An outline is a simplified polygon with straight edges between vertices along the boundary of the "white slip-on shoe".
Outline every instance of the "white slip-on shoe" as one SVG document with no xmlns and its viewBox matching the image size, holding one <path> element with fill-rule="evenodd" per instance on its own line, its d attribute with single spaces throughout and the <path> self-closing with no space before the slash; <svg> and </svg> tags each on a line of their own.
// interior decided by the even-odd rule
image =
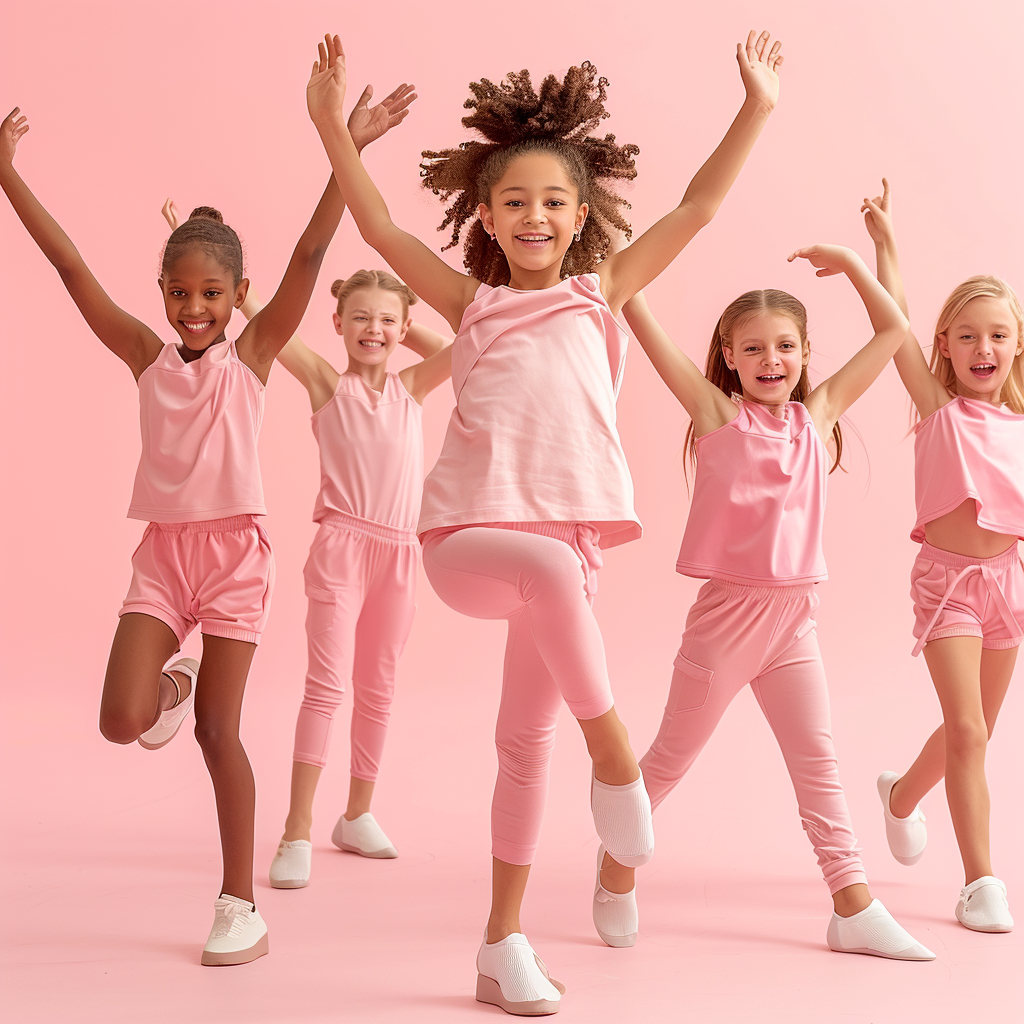
<svg viewBox="0 0 1024 1024">
<path fill-rule="evenodd" d="M 168 675 L 174 683 L 178 697 L 175 705 L 161 713 L 156 723 L 136 740 L 142 747 L 152 750 L 158 749 L 167 744 L 177 733 L 194 702 L 199 666 L 199 662 L 191 658 L 180 658 L 163 668 L 163 674 Z M 180 685 L 171 673 L 176 671 L 188 676 L 191 682 L 190 691 L 183 699 L 180 695 Z"/>
<path fill-rule="evenodd" d="M 602 887 L 600 879 L 601 868 L 606 851 L 603 845 L 598 848 L 597 865 L 597 874 L 593 902 L 593 921 L 598 934 L 607 945 L 614 947 L 630 947 L 635 944 L 638 930 L 638 913 L 635 888 L 628 893 L 621 894 L 609 892 Z"/>
<path fill-rule="evenodd" d="M 909 866 L 914 864 L 922 857 L 927 841 L 927 832 L 924 815 L 919 804 L 906 818 L 899 818 L 892 814 L 890 807 L 891 790 L 900 777 L 897 773 L 886 771 L 879 776 L 876 785 L 883 806 L 887 841 L 894 858 L 901 863 Z"/>
<path fill-rule="evenodd" d="M 208 966 L 236 965 L 250 962 L 268 953 L 269 949 L 267 926 L 253 904 L 234 896 L 223 894 L 215 902 L 215 918 L 209 937 L 202 954 L 201 964 Z"/>
<path fill-rule="evenodd" d="M 311 842 L 302 840 L 288 841 L 282 839 L 269 870 L 270 885 L 275 888 L 288 889 L 305 887 L 308 883 L 310 875 L 312 846 Z"/>
<path fill-rule="evenodd" d="M 477 956 L 477 973 L 476 1000 L 498 1006 L 510 1014 L 531 1016 L 548 1015 L 558 1012 L 565 987 L 550 978 L 546 966 L 533 949 L 523 933 L 513 933 L 496 943 L 488 945 L 485 937 Z"/>
<path fill-rule="evenodd" d="M 969 884 L 962 889 L 955 913 L 957 920 L 967 928 L 975 931 L 995 933 L 1012 931 L 1014 923 L 1009 910 L 1005 884 L 999 879 L 993 876 L 982 876 Z"/>
<path fill-rule="evenodd" d="M 342 851 L 353 852 L 365 857 L 377 859 L 389 859 L 398 857 L 397 851 L 370 812 L 366 812 L 349 822 L 343 814 L 338 820 L 332 833 L 331 842 Z"/>
<path fill-rule="evenodd" d="M 650 861 L 654 848 L 654 835 L 651 805 L 642 774 L 634 782 L 623 785 L 612 785 L 601 782 L 591 773 L 591 806 L 596 831 L 604 847 L 618 863 L 627 867 L 638 867 Z"/>
<path fill-rule="evenodd" d="M 889 913 L 879 899 L 873 899 L 867 908 L 849 917 L 841 917 L 833 912 L 827 931 L 827 945 L 834 951 L 870 955 L 899 960 L 928 961 L 935 959 L 935 954 L 912 937 Z"/>
</svg>

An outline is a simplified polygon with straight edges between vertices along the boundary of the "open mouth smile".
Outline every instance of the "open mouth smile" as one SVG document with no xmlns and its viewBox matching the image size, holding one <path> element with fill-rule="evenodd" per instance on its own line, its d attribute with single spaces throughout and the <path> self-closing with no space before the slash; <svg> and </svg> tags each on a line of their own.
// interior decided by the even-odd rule
<svg viewBox="0 0 1024 1024">
<path fill-rule="evenodd" d="M 984 379 L 992 376 L 996 371 L 996 365 L 989 363 L 981 363 L 970 366 L 971 373 L 977 377 Z"/>
<path fill-rule="evenodd" d="M 779 374 L 765 374 L 757 377 L 756 379 L 761 383 L 769 385 L 775 385 L 785 380 L 786 379 L 785 375 Z"/>
<path fill-rule="evenodd" d="M 541 248 L 549 242 L 553 240 L 553 236 L 541 234 L 534 234 L 522 234 L 514 236 L 515 240 L 526 247 L 533 248 Z"/>
<path fill-rule="evenodd" d="M 367 339 L 361 339 L 358 345 L 371 349 L 379 349 L 384 347 L 384 342 Z"/>
<path fill-rule="evenodd" d="M 213 320 L 204 320 L 202 321 L 180 321 L 185 328 L 192 334 L 200 334 L 212 326 Z"/>
</svg>

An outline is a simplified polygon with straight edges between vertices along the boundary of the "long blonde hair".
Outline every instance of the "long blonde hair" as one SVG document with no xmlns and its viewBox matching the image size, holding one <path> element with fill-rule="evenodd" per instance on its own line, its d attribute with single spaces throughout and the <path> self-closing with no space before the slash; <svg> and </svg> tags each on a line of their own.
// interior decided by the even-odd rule
<svg viewBox="0 0 1024 1024">
<path fill-rule="evenodd" d="M 1001 298 L 1006 300 L 1016 321 L 1018 333 L 1018 344 L 1024 343 L 1024 314 L 1019 300 L 1012 287 L 1003 279 L 990 275 L 979 275 L 970 278 L 955 288 L 940 311 L 936 325 L 929 367 L 934 375 L 951 394 L 956 394 L 956 376 L 950 359 L 942 354 L 938 342 L 938 337 L 947 333 L 954 320 L 968 302 L 979 297 Z M 1024 349 L 1014 359 L 1010 372 L 1001 390 L 1000 401 L 1008 405 L 1015 413 L 1024 414 Z"/>
<path fill-rule="evenodd" d="M 731 346 L 733 333 L 751 318 L 763 312 L 779 313 L 791 319 L 798 329 L 802 352 L 810 350 L 807 334 L 807 314 L 804 305 L 791 294 L 774 288 L 746 292 L 728 305 L 715 327 L 705 366 L 705 377 L 728 396 L 742 392 L 742 386 L 738 372 L 729 368 L 722 347 Z M 791 401 L 803 402 L 812 391 L 805 363 L 798 382 L 790 396 Z M 843 447 L 842 433 L 838 422 L 832 430 L 836 451 L 831 473 L 839 468 Z M 688 428 L 684 444 L 694 468 L 698 459 L 692 421 Z"/>
</svg>

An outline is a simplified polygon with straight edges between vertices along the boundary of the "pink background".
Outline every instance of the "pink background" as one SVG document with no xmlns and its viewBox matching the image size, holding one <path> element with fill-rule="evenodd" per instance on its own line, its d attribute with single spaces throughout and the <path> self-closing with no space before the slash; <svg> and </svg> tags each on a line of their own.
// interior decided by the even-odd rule
<svg viewBox="0 0 1024 1024">
<path fill-rule="evenodd" d="M 367 162 L 400 224 L 439 245 L 440 205 L 417 187 L 419 151 L 458 143 L 468 81 L 528 66 L 536 75 L 590 58 L 611 81 L 609 130 L 641 147 L 631 217 L 640 231 L 669 209 L 723 133 L 742 100 L 734 43 L 763 22 L 784 41 L 782 100 L 720 215 L 649 291 L 652 308 L 675 339 L 700 362 L 723 305 L 749 287 L 784 287 L 809 306 L 815 379 L 827 374 L 869 337 L 866 318 L 848 284 L 784 262 L 794 247 L 841 241 L 872 257 L 858 204 L 890 177 L 914 325 L 926 339 L 945 294 L 966 275 L 994 271 L 1023 288 L 1019 47 L 1024 13 L 1017 3 L 679 3 L 487 4 L 448 0 L 441 4 L 114 3 L 10 5 L 5 17 L 0 102 L 30 115 L 16 165 L 117 302 L 172 340 L 155 284 L 164 199 L 219 206 L 247 243 L 250 279 L 269 296 L 326 180 L 328 164 L 304 108 L 304 85 L 318 36 L 339 30 L 348 48 L 353 100 L 367 79 L 381 96 L 408 79 L 421 94 L 405 126 L 367 152 Z M 232 971 L 197 970 L 220 866 L 209 779 L 188 733 L 160 754 L 105 744 L 95 727 L 103 667 L 141 525 L 124 519 L 139 448 L 136 393 L 128 370 L 100 346 L 5 202 L 0 202 L 5 380 L 0 416 L 3 444 L 4 843 L 11 1021 L 181 1021 L 462 1020 L 500 1012 L 472 1002 L 473 956 L 486 909 L 492 740 L 504 626 L 457 617 L 422 582 L 419 615 L 401 668 L 388 752 L 374 810 L 402 854 L 392 863 L 339 855 L 327 842 L 347 786 L 347 708 L 318 797 L 313 884 L 298 893 L 269 890 L 265 877 L 286 809 L 291 737 L 304 671 L 302 568 L 318 474 L 305 393 L 280 367 L 272 375 L 260 450 L 279 574 L 271 623 L 251 674 L 242 732 L 258 778 L 257 900 L 272 929 L 273 955 Z M 829 907 L 774 740 L 749 694 L 740 695 L 695 768 L 658 815 L 659 855 L 642 876 L 642 937 L 633 951 L 603 948 L 589 922 L 594 839 L 587 806 L 588 759 L 571 719 L 562 728 L 545 831 L 523 925 L 566 986 L 564 1020 L 876 1021 L 1009 1017 L 1021 938 L 967 933 L 951 917 L 962 873 L 941 789 L 927 799 L 931 845 L 912 871 L 889 857 L 873 781 L 880 769 L 905 767 L 939 716 L 923 659 L 909 659 L 912 468 L 907 399 L 891 367 L 849 416 L 849 473 L 832 476 L 819 633 L 830 680 L 840 765 L 874 891 L 940 959 L 930 966 L 830 955 L 823 944 Z M 635 344 L 618 409 L 645 538 L 608 554 L 598 602 L 620 711 L 641 754 L 654 736 L 683 619 L 698 586 L 672 571 L 688 503 L 680 465 L 686 420 Z M 1019 686 L 1011 689 L 989 757 L 995 864 L 1024 916 L 1019 793 L 1022 713 Z M 343 358 L 330 324 L 332 278 L 381 262 L 345 220 L 300 333 L 328 357 Z M 438 452 L 452 398 L 444 387 L 426 409 L 428 466 Z M 443 329 L 439 316 L 419 305 L 423 321 Z"/>
</svg>

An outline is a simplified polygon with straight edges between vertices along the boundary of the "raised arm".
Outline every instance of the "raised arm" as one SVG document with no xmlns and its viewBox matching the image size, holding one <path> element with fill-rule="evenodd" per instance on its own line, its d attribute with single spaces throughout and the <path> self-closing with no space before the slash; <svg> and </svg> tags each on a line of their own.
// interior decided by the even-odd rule
<svg viewBox="0 0 1024 1024">
<path fill-rule="evenodd" d="M 909 319 L 909 313 L 900 266 L 891 212 L 890 183 L 883 177 L 883 194 L 872 199 L 865 198 L 861 210 L 865 216 L 865 225 L 875 245 L 877 277 L 880 283 L 897 303 L 905 316 Z M 929 368 L 927 360 L 913 331 L 909 330 L 894 359 L 897 370 L 920 416 L 925 418 L 950 400 L 949 394 Z"/>
<path fill-rule="evenodd" d="M 128 365 L 136 379 L 156 358 L 162 347 L 159 337 L 148 327 L 116 305 L 96 280 L 73 243 L 33 194 L 12 165 L 18 142 L 29 129 L 27 119 L 17 107 L 0 124 L 0 184 L 18 216 L 43 253 L 55 268 L 90 328 L 103 344 Z"/>
<path fill-rule="evenodd" d="M 307 89 L 307 106 L 335 172 L 337 180 L 362 236 L 415 292 L 442 315 L 454 330 L 458 329 L 464 310 L 472 300 L 479 282 L 454 270 L 420 241 L 394 224 L 384 200 L 363 166 L 342 115 L 342 105 L 346 87 L 345 56 L 338 36 L 327 36 L 326 44 L 320 44 L 320 61 L 315 64 Z"/>
<path fill-rule="evenodd" d="M 412 351 L 422 357 L 422 361 L 404 369 L 400 373 L 403 384 L 416 401 L 421 403 L 428 394 L 451 376 L 451 340 L 417 322 L 412 322 L 402 343 Z"/>
<path fill-rule="evenodd" d="M 708 380 L 693 361 L 674 344 L 650 311 L 643 292 L 639 292 L 628 300 L 623 308 L 625 319 L 659 375 L 682 405 L 693 422 L 695 436 L 700 437 L 732 420 L 737 414 L 737 407 L 719 388 Z"/>
<path fill-rule="evenodd" d="M 799 258 L 807 259 L 817 270 L 817 277 L 845 274 L 861 297 L 875 333 L 871 340 L 835 373 L 815 388 L 805 401 L 822 439 L 828 438 L 838 420 L 875 380 L 903 342 L 910 324 L 895 301 L 878 282 L 858 255 L 850 249 L 835 245 L 818 245 L 798 250 L 788 257 L 789 261 Z"/>
<path fill-rule="evenodd" d="M 777 101 L 779 93 L 778 70 L 783 61 L 780 41 L 770 45 L 770 34 L 765 30 L 758 38 L 752 30 L 745 44 L 737 44 L 737 57 L 746 95 L 740 110 L 719 146 L 692 179 L 678 207 L 656 223 L 627 248 L 605 260 L 598 269 L 602 290 L 613 312 L 617 312 L 628 299 L 655 278 L 670 264 L 701 228 L 710 222 L 736 179 Z"/>
</svg>

